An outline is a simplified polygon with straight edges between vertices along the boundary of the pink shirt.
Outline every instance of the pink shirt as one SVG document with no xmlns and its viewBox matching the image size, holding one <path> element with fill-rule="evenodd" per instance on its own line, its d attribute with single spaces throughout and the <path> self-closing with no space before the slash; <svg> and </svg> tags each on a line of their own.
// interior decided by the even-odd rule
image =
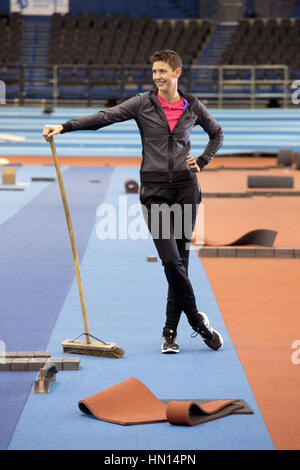
<svg viewBox="0 0 300 470">
<path fill-rule="evenodd" d="M 178 120 L 183 112 L 185 108 L 186 104 L 182 97 L 177 101 L 175 102 L 169 102 L 163 99 L 158 92 L 157 96 L 159 100 L 166 115 L 169 125 L 171 132 L 174 128 Z"/>
</svg>

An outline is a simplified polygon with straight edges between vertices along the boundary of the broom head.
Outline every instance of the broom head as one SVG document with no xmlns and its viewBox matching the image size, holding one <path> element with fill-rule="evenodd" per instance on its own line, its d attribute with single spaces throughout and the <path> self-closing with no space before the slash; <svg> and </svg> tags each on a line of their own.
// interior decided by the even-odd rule
<svg viewBox="0 0 300 470">
<path fill-rule="evenodd" d="M 124 354 L 124 350 L 118 347 L 116 343 L 111 342 L 93 341 L 88 342 L 83 340 L 75 340 L 67 339 L 62 342 L 63 351 L 67 353 L 81 354 L 85 355 L 106 357 L 113 358 L 121 358 Z"/>
</svg>

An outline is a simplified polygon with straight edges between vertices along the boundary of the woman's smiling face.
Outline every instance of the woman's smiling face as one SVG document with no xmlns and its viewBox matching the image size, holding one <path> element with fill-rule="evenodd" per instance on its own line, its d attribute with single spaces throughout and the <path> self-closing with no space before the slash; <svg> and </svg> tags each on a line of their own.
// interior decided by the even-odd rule
<svg viewBox="0 0 300 470">
<path fill-rule="evenodd" d="M 153 63 L 152 70 L 153 80 L 157 87 L 160 92 L 166 93 L 170 90 L 177 85 L 177 81 L 181 73 L 181 69 L 177 67 L 174 71 L 168 63 L 161 61 L 157 61 Z"/>
</svg>

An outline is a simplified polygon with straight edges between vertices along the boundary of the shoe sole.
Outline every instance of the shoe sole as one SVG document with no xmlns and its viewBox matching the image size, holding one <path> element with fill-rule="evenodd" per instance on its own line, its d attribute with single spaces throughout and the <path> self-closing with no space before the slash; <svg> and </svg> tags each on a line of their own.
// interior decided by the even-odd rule
<svg viewBox="0 0 300 470">
<path fill-rule="evenodd" d="M 221 344 L 222 345 L 217 348 L 212 348 L 208 345 L 206 341 L 204 339 L 205 344 L 213 350 L 218 350 L 222 349 L 224 342 L 222 335 L 216 330 L 212 328 L 213 330 L 218 336 L 221 343 Z M 204 322 L 210 325 L 210 322 L 206 313 L 202 312 L 199 312 L 203 317 L 204 318 Z"/>
<path fill-rule="evenodd" d="M 163 350 L 162 346 L 161 348 L 161 352 L 164 354 L 168 353 L 169 354 L 176 354 L 180 352 L 179 348 L 178 350 L 170 349 L 172 348 L 165 350 Z"/>
<path fill-rule="evenodd" d="M 215 330 L 214 330 L 216 334 L 217 334 L 221 344 L 220 345 L 220 346 L 216 348 L 217 347 L 214 347 L 210 346 L 206 340 L 204 340 L 205 344 L 211 349 L 215 351 L 222 349 L 224 342 L 223 344 L 223 339 L 221 335 Z"/>
</svg>

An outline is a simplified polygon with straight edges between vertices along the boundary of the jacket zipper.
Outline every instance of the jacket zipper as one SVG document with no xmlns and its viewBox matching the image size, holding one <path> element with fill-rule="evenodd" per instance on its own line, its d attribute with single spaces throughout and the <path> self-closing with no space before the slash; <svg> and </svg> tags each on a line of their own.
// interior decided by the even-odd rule
<svg viewBox="0 0 300 470">
<path fill-rule="evenodd" d="M 173 133 L 175 129 L 186 112 L 190 107 L 190 103 L 183 112 L 175 125 L 173 129 L 173 131 L 171 131 L 167 118 L 163 109 L 158 99 L 155 97 L 153 101 L 160 116 L 163 120 L 168 126 L 169 133 L 168 146 L 168 167 L 169 179 L 169 183 L 173 183 L 174 179 L 174 158 L 172 150 L 173 137 Z M 155 101 L 157 100 L 158 102 Z"/>
</svg>

